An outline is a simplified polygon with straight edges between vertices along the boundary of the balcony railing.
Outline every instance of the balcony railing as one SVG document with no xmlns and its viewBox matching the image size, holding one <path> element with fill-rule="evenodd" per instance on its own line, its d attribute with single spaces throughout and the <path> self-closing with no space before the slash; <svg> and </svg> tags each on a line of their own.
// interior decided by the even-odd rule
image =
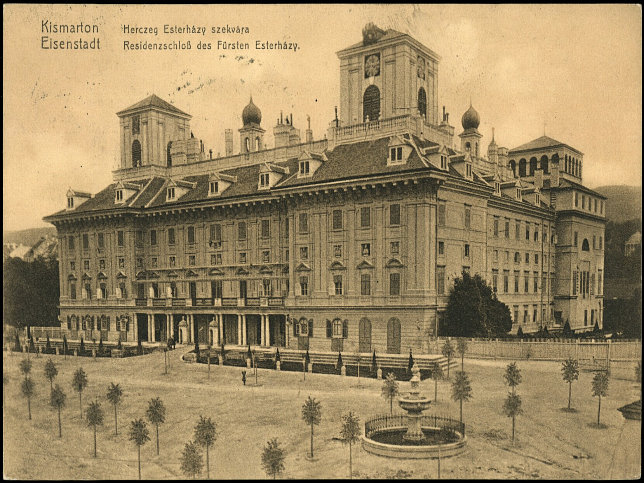
<svg viewBox="0 0 644 483">
<path fill-rule="evenodd" d="M 193 301 L 193 306 L 212 306 L 213 304 L 213 299 L 211 298 L 194 298 Z"/>
<path fill-rule="evenodd" d="M 166 305 L 166 299 L 164 298 L 156 298 L 152 299 L 152 306 L 157 307 L 167 306 Z"/>
<path fill-rule="evenodd" d="M 221 299 L 222 301 L 222 306 L 227 307 L 236 307 L 238 299 L 236 298 L 225 297 Z"/>
<path fill-rule="evenodd" d="M 147 299 L 143 298 L 139 298 L 135 299 L 135 306 L 147 306 Z"/>
<path fill-rule="evenodd" d="M 268 306 L 283 306 L 284 304 L 284 297 L 269 297 L 268 300 Z"/>
<path fill-rule="evenodd" d="M 250 297 L 246 299 L 246 306 L 260 306 L 260 298 L 258 297 Z"/>
<path fill-rule="evenodd" d="M 186 300 L 182 298 L 173 298 L 172 301 L 172 306 L 186 306 Z"/>
</svg>

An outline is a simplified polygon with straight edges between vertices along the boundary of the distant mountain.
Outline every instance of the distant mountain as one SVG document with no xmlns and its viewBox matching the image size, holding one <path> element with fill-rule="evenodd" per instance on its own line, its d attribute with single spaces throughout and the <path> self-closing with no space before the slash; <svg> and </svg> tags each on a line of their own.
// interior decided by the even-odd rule
<svg viewBox="0 0 644 483">
<path fill-rule="evenodd" d="M 51 236 L 56 234 L 56 230 L 55 227 L 45 227 L 41 228 L 37 228 L 15 231 L 3 231 L 3 243 L 15 243 L 25 245 L 31 247 L 43 237 L 49 235 Z"/>
<path fill-rule="evenodd" d="M 607 220 L 615 222 L 621 222 L 634 219 L 641 219 L 642 213 L 642 186 L 613 185 L 611 186 L 603 186 L 592 189 L 602 194 L 608 198 L 606 205 L 606 216 Z"/>
</svg>

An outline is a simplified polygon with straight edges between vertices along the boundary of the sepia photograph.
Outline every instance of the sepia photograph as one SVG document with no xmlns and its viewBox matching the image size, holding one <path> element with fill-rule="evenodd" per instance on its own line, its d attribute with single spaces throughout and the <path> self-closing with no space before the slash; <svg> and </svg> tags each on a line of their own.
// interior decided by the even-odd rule
<svg viewBox="0 0 644 483">
<path fill-rule="evenodd" d="M 13 480 L 346 479 L 528 479 L 635 480 L 641 477 L 642 247 L 642 6 L 635 4 L 572 5 L 464 4 L 88 5 L 84 4 L 3 4 L 3 479 Z"/>
</svg>

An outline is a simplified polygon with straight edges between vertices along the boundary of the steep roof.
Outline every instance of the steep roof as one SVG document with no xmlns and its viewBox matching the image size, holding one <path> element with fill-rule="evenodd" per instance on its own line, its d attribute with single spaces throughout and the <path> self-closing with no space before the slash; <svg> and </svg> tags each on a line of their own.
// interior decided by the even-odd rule
<svg viewBox="0 0 644 483">
<path fill-rule="evenodd" d="M 152 94 L 152 95 L 142 100 L 125 109 L 117 112 L 117 116 L 121 116 L 131 111 L 137 110 L 145 108 L 157 108 L 173 112 L 178 113 L 185 116 L 190 116 L 190 115 L 155 95 L 156 94 Z"/>
<path fill-rule="evenodd" d="M 536 150 L 554 147 L 559 146 L 565 146 L 579 153 L 579 151 L 566 144 L 544 135 L 527 143 L 521 145 L 517 147 L 510 149 L 509 152 L 527 151 L 532 150 Z"/>
</svg>

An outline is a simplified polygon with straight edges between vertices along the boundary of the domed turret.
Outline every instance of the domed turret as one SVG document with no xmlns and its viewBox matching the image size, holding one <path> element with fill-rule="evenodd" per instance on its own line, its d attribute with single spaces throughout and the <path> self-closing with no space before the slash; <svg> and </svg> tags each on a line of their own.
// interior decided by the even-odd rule
<svg viewBox="0 0 644 483">
<path fill-rule="evenodd" d="M 249 103 L 243 110 L 242 115 L 242 119 L 244 126 L 246 126 L 252 123 L 258 125 L 261 123 L 261 112 L 259 108 L 254 104 L 252 100 L 252 95 Z"/>
<path fill-rule="evenodd" d="M 462 119 L 462 125 L 464 130 L 473 129 L 477 129 L 480 123 L 480 118 L 478 112 L 473 108 L 471 103 L 469 109 L 463 114 Z"/>
</svg>

